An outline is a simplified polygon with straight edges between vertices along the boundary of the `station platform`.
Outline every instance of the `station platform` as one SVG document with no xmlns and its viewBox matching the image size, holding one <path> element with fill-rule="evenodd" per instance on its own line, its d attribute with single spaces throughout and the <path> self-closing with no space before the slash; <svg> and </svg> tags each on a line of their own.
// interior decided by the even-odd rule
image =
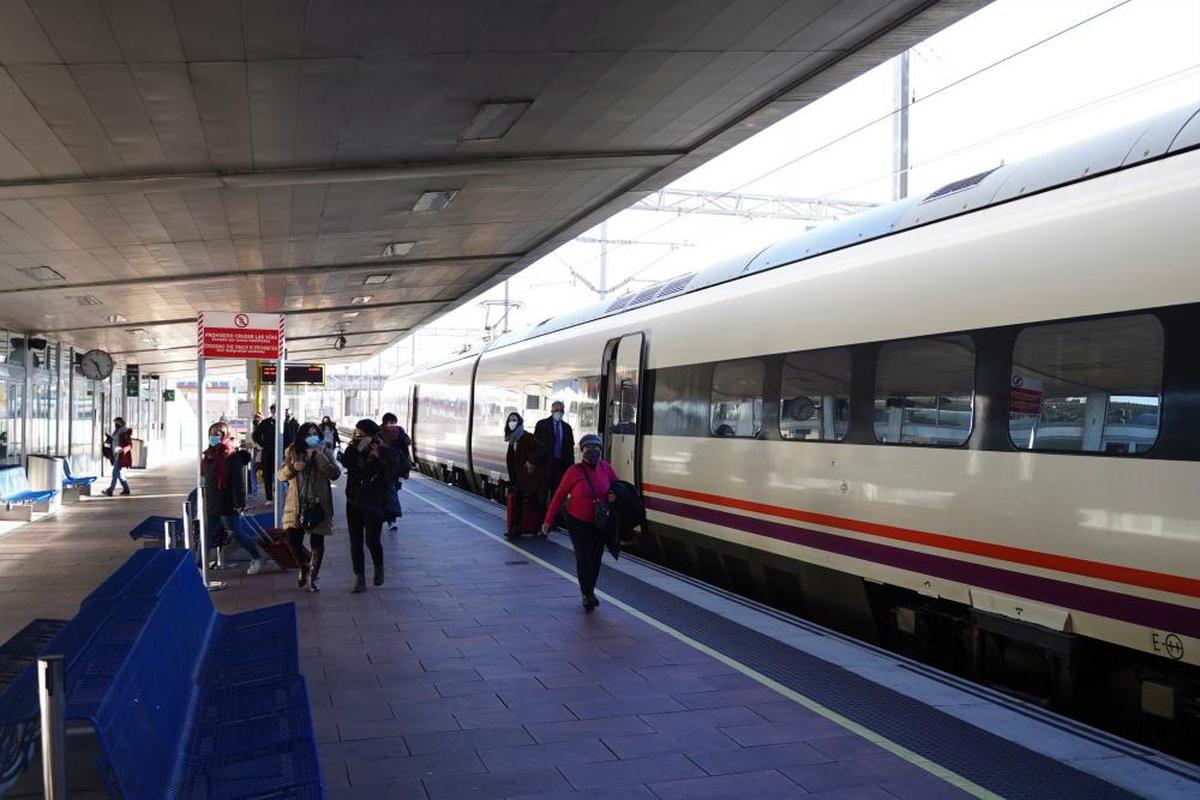
<svg viewBox="0 0 1200 800">
<path fill-rule="evenodd" d="M 220 610 L 233 611 L 293 600 L 298 606 L 302 654 L 329 798 L 778 798 L 1123 797 L 1194 797 L 1200 794 L 1200 769 L 633 558 L 605 562 L 599 585 L 600 608 L 588 615 L 580 608 L 568 538 L 506 542 L 501 536 L 502 509 L 423 478 L 406 482 L 399 532 L 383 534 L 388 571 L 386 585 L 352 596 L 348 543 L 341 512 L 328 546 L 320 594 L 298 591 L 293 574 L 268 568 L 254 577 L 237 568 L 216 575 L 227 587 L 213 595 Z M 137 547 L 126 532 L 148 514 L 175 514 L 191 486 L 194 465 L 183 462 L 131 474 L 132 497 L 89 498 L 66 513 L 0 536 L 0 633 L 7 637 L 34 616 L 71 617 L 81 599 Z"/>
</svg>

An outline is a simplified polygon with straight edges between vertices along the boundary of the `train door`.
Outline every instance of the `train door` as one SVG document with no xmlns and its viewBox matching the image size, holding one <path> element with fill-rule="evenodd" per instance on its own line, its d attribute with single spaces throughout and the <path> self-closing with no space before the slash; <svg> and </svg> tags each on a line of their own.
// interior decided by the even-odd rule
<svg viewBox="0 0 1200 800">
<path fill-rule="evenodd" d="M 641 471 L 640 446 L 641 442 L 639 412 L 641 396 L 643 357 L 645 340 L 643 333 L 633 333 L 609 342 L 606 348 L 604 364 L 606 399 L 606 413 L 604 430 L 605 456 L 621 479 L 640 485 Z"/>
</svg>

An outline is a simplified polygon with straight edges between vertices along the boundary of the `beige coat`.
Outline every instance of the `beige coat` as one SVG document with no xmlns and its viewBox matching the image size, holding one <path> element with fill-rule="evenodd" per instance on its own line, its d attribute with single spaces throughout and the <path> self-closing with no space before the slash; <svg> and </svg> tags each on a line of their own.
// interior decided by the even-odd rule
<svg viewBox="0 0 1200 800">
<path fill-rule="evenodd" d="M 334 506 L 332 497 L 331 482 L 341 477 L 339 467 L 324 448 L 317 448 L 313 453 L 315 468 L 304 476 L 310 494 L 319 497 L 325 512 L 325 518 L 319 526 L 309 532 L 318 535 L 327 535 L 332 532 L 332 526 Z M 288 488 L 284 504 L 282 525 L 285 529 L 298 527 L 300 487 L 301 476 L 292 468 L 292 461 L 295 456 L 294 450 L 290 447 L 284 451 L 285 460 L 276 473 L 278 480 L 288 482 Z"/>
</svg>

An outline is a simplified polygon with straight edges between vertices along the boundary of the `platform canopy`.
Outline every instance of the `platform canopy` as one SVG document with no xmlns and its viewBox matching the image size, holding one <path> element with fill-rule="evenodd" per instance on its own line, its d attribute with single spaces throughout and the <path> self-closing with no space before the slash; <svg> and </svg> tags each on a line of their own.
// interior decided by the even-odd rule
<svg viewBox="0 0 1200 800">
<path fill-rule="evenodd" d="M 14 332 L 44 334 L 81 348 L 100 347 L 162 373 L 193 371 L 197 310 L 218 309 L 286 313 L 291 357 L 304 360 L 362 360 L 439 314 L 505 279 L 570 238 L 758 131 L 985 4 L 986 0 L 426 0 L 6 0 L 0 8 L 0 324 Z M 332 350 L 339 329 L 345 333 L 346 349 Z"/>
</svg>

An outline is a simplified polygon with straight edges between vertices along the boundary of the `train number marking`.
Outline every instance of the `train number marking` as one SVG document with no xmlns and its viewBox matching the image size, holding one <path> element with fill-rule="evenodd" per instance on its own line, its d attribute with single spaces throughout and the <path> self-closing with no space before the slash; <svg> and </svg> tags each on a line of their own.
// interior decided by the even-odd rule
<svg viewBox="0 0 1200 800">
<path fill-rule="evenodd" d="M 1183 643 L 1180 637 L 1176 634 L 1170 634 L 1162 635 L 1157 632 L 1152 632 L 1152 649 L 1157 653 L 1164 654 L 1173 660 L 1178 660 L 1182 659 L 1185 653 Z"/>
</svg>

